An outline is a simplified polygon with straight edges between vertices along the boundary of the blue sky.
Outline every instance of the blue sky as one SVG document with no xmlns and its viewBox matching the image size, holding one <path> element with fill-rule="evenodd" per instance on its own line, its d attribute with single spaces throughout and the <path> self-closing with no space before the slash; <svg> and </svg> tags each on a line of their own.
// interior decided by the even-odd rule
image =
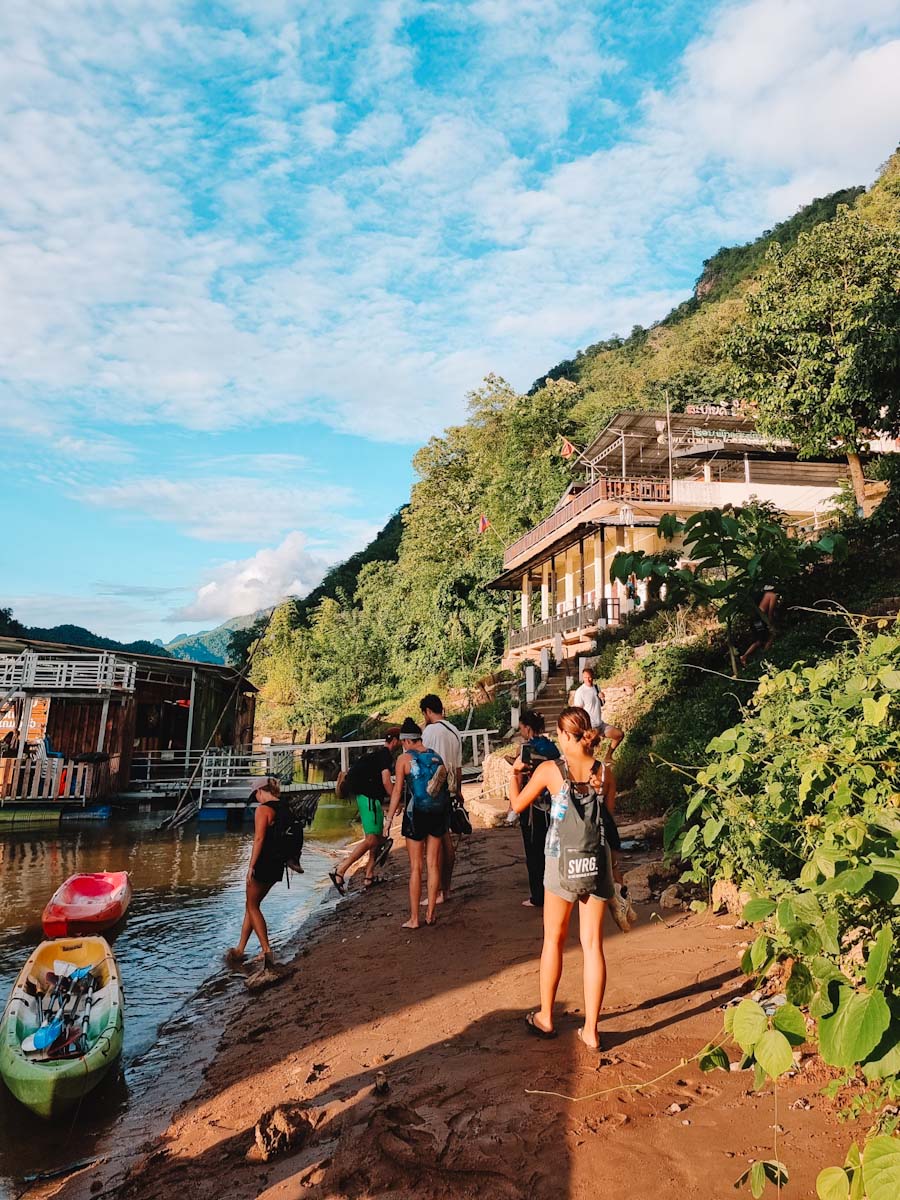
<svg viewBox="0 0 900 1200">
<path fill-rule="evenodd" d="M 0 399 L 8 516 L 0 544 L 0 600 L 28 624 L 80 623 L 113 637 L 157 637 L 205 627 L 316 583 L 327 565 L 360 548 L 408 495 L 415 447 L 465 415 L 465 394 L 492 370 L 523 389 L 555 362 L 601 337 L 654 321 L 685 295 L 711 251 L 755 235 L 818 194 L 872 180 L 900 133 L 900 11 L 893 0 L 767 0 L 717 4 L 675 0 L 329 0 L 329 4 L 269 0 L 9 0 L 0 16 L 3 80 L 0 89 Z"/>
</svg>

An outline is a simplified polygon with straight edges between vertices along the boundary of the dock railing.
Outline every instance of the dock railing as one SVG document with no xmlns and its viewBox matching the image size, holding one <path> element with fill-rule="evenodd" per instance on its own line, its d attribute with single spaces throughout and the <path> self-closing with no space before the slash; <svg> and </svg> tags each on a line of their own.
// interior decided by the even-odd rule
<svg viewBox="0 0 900 1200">
<path fill-rule="evenodd" d="M 55 757 L 51 758 L 0 758 L 0 807 L 16 803 L 57 801 L 68 804 L 80 802 L 83 806 L 91 799 L 103 798 L 109 794 L 109 763 L 77 763 L 71 760 Z"/>
<path fill-rule="evenodd" d="M 292 743 L 256 744 L 252 747 L 183 751 L 154 751 L 135 754 L 132 760 L 130 788 L 133 792 L 164 793 L 175 794 L 184 789 L 197 768 L 195 783 L 200 805 L 214 799 L 237 801 L 248 798 L 249 792 L 267 776 L 277 777 L 283 785 L 303 782 L 297 780 L 297 760 L 311 762 L 321 755 L 337 760 L 341 770 L 349 770 L 353 757 L 384 744 L 383 739 L 304 744 Z M 497 730 L 459 730 L 463 745 L 464 766 L 479 767 L 490 752 L 490 738 Z M 335 779 L 310 782 L 307 786 L 329 791 L 334 788 Z"/>
</svg>

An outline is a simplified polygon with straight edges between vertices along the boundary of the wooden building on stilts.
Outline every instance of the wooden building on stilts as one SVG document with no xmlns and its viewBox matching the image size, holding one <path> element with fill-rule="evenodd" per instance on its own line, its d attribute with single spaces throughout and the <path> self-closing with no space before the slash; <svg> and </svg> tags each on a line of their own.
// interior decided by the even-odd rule
<svg viewBox="0 0 900 1200">
<path fill-rule="evenodd" d="M 0 637 L 0 822 L 24 803 L 81 808 L 130 791 L 135 759 L 154 755 L 185 768 L 208 745 L 225 750 L 249 750 L 253 740 L 256 689 L 233 667 L 120 651 L 110 652 L 19 637 Z"/>
</svg>

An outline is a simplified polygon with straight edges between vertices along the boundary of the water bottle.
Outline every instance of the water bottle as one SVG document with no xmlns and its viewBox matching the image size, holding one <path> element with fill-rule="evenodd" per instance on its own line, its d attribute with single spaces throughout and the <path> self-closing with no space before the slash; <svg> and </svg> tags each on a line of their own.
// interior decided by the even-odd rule
<svg viewBox="0 0 900 1200">
<path fill-rule="evenodd" d="M 563 787 L 560 792 L 552 797 L 550 816 L 550 824 L 545 844 L 545 857 L 560 858 L 560 849 L 559 823 L 566 814 L 568 806 L 568 787 Z"/>
</svg>

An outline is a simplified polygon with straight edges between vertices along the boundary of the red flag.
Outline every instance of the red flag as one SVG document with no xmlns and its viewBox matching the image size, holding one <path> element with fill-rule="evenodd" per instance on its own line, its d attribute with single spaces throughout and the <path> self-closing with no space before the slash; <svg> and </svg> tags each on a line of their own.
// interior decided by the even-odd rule
<svg viewBox="0 0 900 1200">
<path fill-rule="evenodd" d="M 490 527 L 490 522 L 486 516 L 483 513 L 480 518 L 479 525 L 479 534 L 485 533 Z"/>
<path fill-rule="evenodd" d="M 567 439 L 563 436 L 562 443 L 561 456 L 567 459 L 573 456 L 576 452 L 576 447 Z"/>
</svg>

